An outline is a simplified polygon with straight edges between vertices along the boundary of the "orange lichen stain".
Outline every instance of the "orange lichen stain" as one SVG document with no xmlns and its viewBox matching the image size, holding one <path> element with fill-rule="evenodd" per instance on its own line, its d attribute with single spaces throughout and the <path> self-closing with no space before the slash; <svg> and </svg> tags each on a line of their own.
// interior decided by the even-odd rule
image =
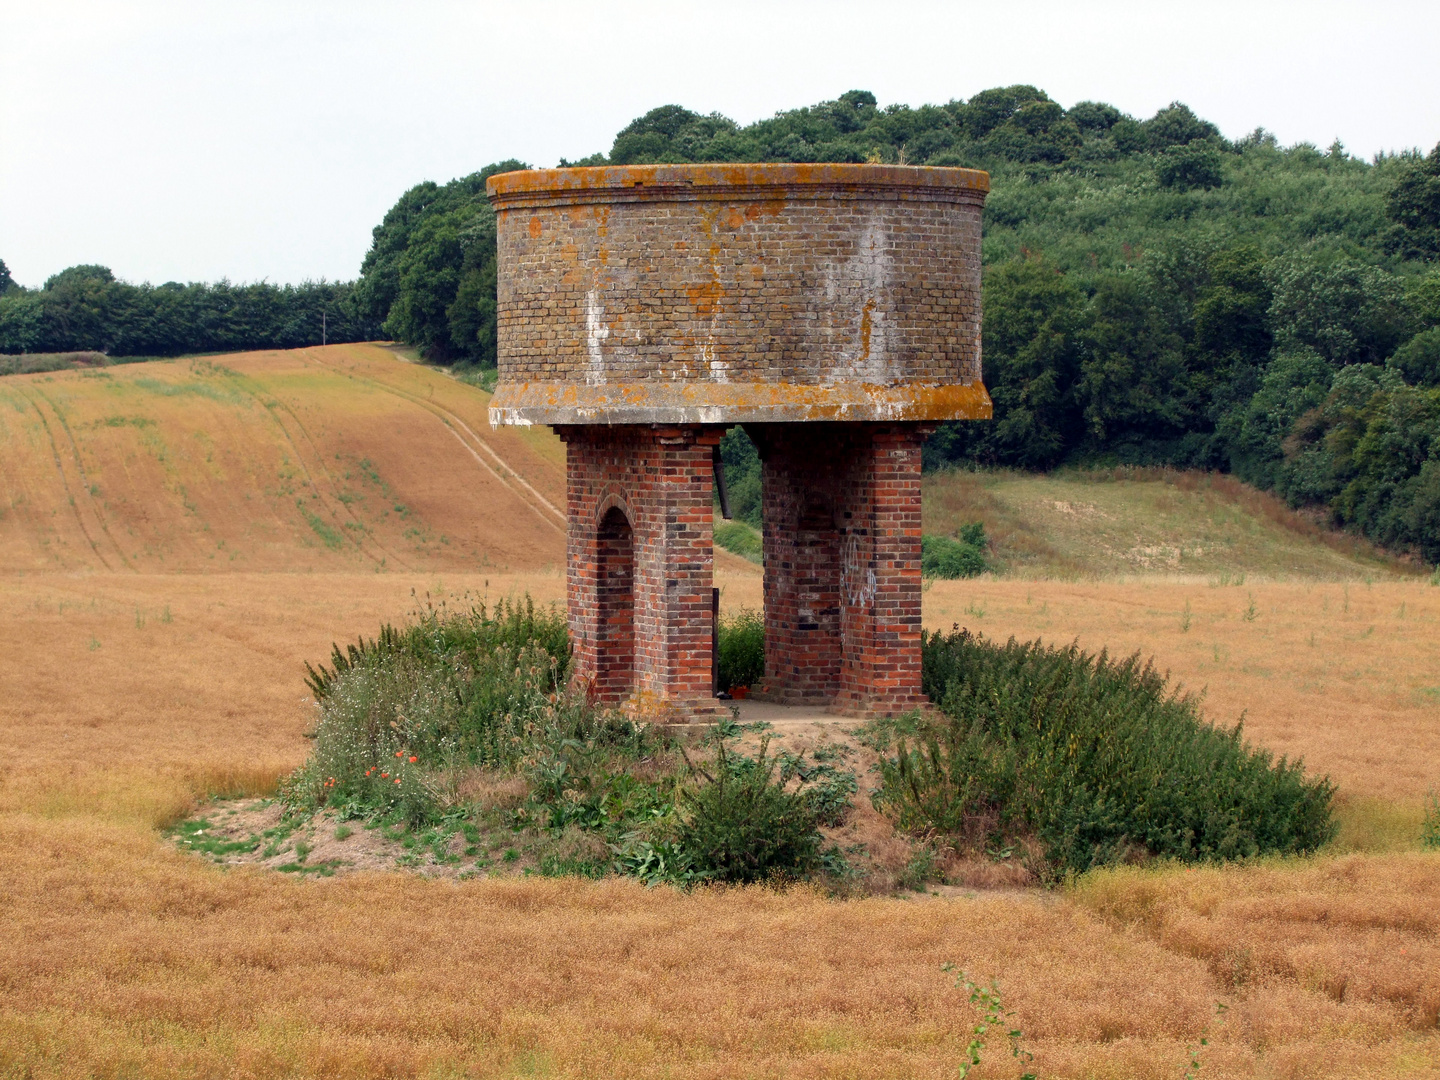
<svg viewBox="0 0 1440 1080">
<path fill-rule="evenodd" d="M 707 381 L 691 383 L 618 382 L 594 387 L 568 383 L 533 382 L 500 384 L 491 407 L 515 409 L 578 408 L 600 412 L 619 404 L 658 411 L 703 408 L 729 410 L 736 414 L 768 413 L 772 419 L 805 420 L 884 419 L 888 421 L 966 419 L 989 419 L 992 414 L 991 400 L 980 382 L 940 385 L 888 385 L 853 383 L 831 386 L 785 383 L 716 383 Z"/>
<path fill-rule="evenodd" d="M 860 329 L 861 347 L 860 362 L 868 361 L 870 353 L 872 326 L 872 315 L 875 305 L 874 299 L 867 299 L 862 310 Z"/>
<path fill-rule="evenodd" d="M 528 227 L 529 235 L 532 239 L 539 239 L 542 234 L 542 223 L 539 215 L 532 215 L 529 221 Z"/>
<path fill-rule="evenodd" d="M 701 284 L 687 287 L 686 292 L 688 298 L 695 309 L 697 316 L 702 319 L 709 319 L 717 312 L 720 302 L 724 295 L 724 291 L 718 280 L 712 280 Z"/>
</svg>

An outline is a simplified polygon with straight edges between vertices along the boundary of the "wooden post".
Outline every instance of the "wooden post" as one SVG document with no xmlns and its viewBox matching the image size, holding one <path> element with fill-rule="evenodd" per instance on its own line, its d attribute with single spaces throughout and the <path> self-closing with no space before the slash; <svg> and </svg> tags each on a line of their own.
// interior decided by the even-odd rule
<svg viewBox="0 0 1440 1080">
<path fill-rule="evenodd" d="M 712 693 L 718 697 L 721 692 L 719 666 L 719 616 L 720 594 L 719 588 L 712 588 L 711 616 L 712 620 Z"/>
</svg>

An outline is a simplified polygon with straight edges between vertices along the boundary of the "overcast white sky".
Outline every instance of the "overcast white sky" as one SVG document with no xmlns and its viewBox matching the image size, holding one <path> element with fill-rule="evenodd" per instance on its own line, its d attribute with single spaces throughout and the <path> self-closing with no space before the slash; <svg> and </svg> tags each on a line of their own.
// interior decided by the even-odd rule
<svg viewBox="0 0 1440 1080">
<path fill-rule="evenodd" d="M 348 279 L 356 275 L 373 227 L 404 189 L 425 178 L 443 181 L 511 156 L 543 166 L 608 148 L 616 131 L 651 107 L 672 102 L 746 122 L 858 88 L 874 91 L 882 104 L 942 102 L 997 85 L 1032 82 L 1068 107 L 1080 99 L 1105 100 L 1143 119 L 1178 98 L 1234 138 L 1262 125 L 1286 143 L 1342 141 L 1357 156 L 1440 142 L 1440 3 L 1426 2 L 1013 2 L 686 2 L 519 0 L 509 2 L 214 0 L 0 0 L 0 253 L 19 282 L 33 286 L 69 264 L 99 262 L 131 281 Z"/>
</svg>

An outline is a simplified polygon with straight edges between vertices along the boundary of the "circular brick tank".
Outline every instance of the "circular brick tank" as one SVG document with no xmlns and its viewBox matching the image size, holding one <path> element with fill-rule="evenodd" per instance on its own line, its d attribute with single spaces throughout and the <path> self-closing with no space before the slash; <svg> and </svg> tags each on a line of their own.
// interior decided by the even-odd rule
<svg viewBox="0 0 1440 1080">
<path fill-rule="evenodd" d="M 920 683 L 920 449 L 937 422 L 991 416 L 980 368 L 981 213 L 989 176 L 973 170 L 872 165 L 726 164 L 528 170 L 493 176 L 487 185 L 498 219 L 499 381 L 490 405 L 491 424 L 552 424 L 567 444 L 567 602 L 576 676 L 593 698 L 660 720 L 708 719 L 725 713 L 715 700 L 713 503 L 720 437 L 728 426 L 743 424 L 762 457 L 766 674 L 754 696 L 783 703 L 822 705 L 850 715 L 892 715 L 925 703 Z"/>
<path fill-rule="evenodd" d="M 988 417 L 991 405 L 980 381 L 980 239 L 988 174 L 968 169 L 842 164 L 630 166 L 519 171 L 493 176 L 487 186 L 498 215 L 499 383 L 491 408 L 496 423 L 721 423 L 818 420 L 925 421 Z"/>
</svg>

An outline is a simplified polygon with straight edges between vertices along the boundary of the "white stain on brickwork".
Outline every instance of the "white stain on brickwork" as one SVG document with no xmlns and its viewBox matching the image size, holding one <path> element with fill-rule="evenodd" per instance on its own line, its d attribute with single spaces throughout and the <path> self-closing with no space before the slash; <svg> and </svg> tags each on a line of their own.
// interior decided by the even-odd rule
<svg viewBox="0 0 1440 1080">
<path fill-rule="evenodd" d="M 599 385 L 605 382 L 605 367 L 602 343 L 609 336 L 610 330 L 603 320 L 604 309 L 600 301 L 598 290 L 592 289 L 586 293 L 586 336 L 588 359 L 586 382 L 590 385 Z"/>
<path fill-rule="evenodd" d="M 857 378 L 876 383 L 888 382 L 896 376 L 891 364 L 890 327 L 885 305 L 892 278 L 893 262 L 887 228 L 877 215 L 865 222 L 858 238 L 854 255 L 824 268 L 825 299 L 830 309 L 832 335 L 839 338 L 838 362 L 828 373 L 827 382 Z"/>
<path fill-rule="evenodd" d="M 843 593 L 848 604 L 861 610 L 869 610 L 874 606 L 877 590 L 877 580 L 874 568 L 867 565 L 866 552 L 857 534 L 849 531 L 843 539 L 841 572 Z"/>
</svg>

